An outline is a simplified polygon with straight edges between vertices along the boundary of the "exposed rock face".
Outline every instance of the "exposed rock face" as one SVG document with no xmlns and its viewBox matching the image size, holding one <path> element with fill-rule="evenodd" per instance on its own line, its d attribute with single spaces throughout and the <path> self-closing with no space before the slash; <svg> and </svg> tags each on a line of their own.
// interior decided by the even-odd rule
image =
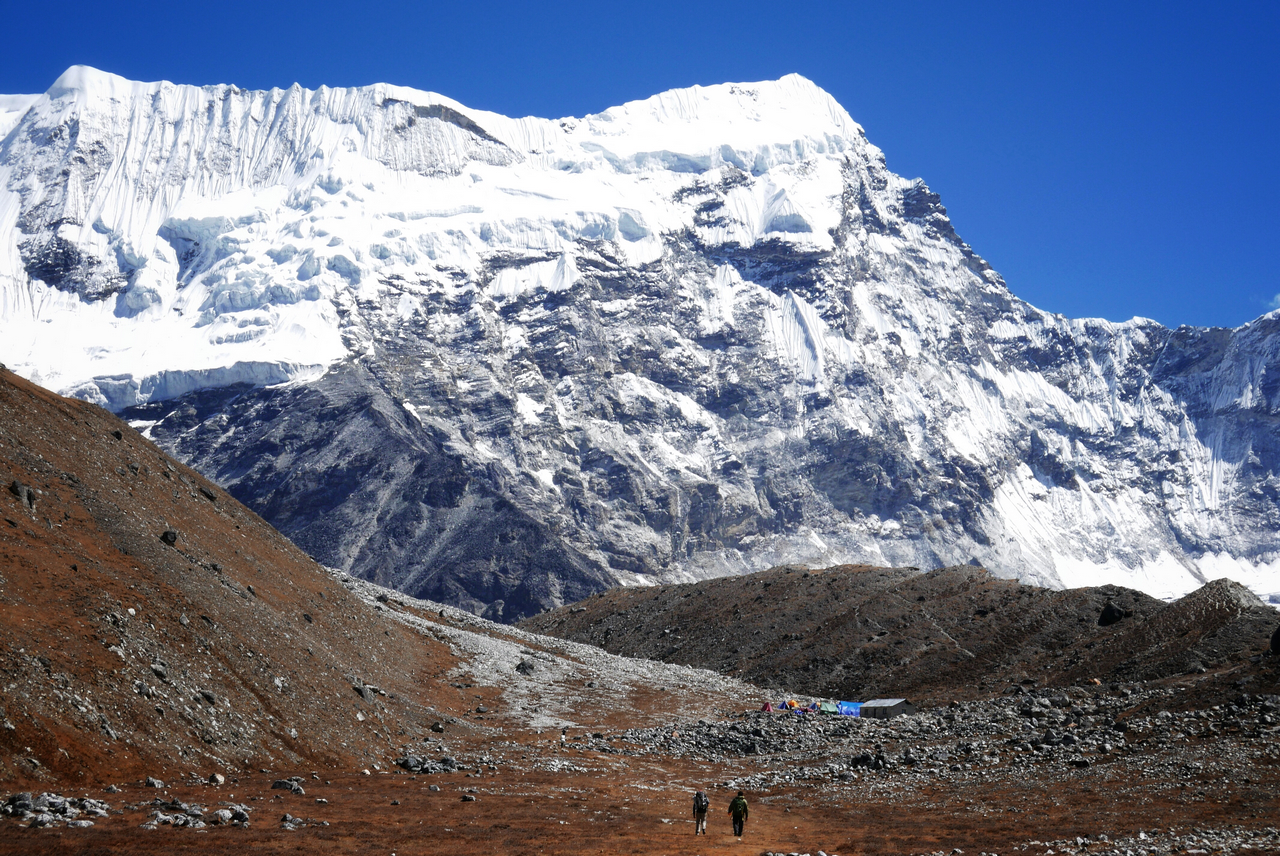
<svg viewBox="0 0 1280 856">
<path fill-rule="evenodd" d="M 1280 447 L 1273 422 L 1280 400 L 1279 315 L 1234 330 L 1166 329 L 1152 322 L 1071 321 L 1024 304 L 956 234 L 936 193 L 894 173 L 839 104 L 803 78 L 675 91 L 578 120 L 511 120 L 399 87 L 258 92 L 134 83 L 75 68 L 13 122 L 0 150 L 1 309 L 18 333 L 7 358 L 24 374 L 124 412 L 160 443 L 220 482 L 325 564 L 509 621 L 613 584 L 696 579 L 793 562 L 936 566 L 970 562 L 1047 586 L 1113 581 L 1174 597 L 1226 573 L 1265 593 L 1280 591 Z"/>
</svg>

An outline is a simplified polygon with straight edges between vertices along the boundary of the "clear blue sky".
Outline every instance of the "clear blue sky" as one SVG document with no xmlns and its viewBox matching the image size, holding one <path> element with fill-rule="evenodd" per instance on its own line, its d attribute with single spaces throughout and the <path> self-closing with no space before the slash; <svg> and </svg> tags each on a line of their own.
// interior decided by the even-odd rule
<svg viewBox="0 0 1280 856">
<path fill-rule="evenodd" d="M 767 79 L 798 71 L 831 92 L 885 152 L 891 170 L 922 177 L 941 194 L 959 233 L 1003 274 L 1014 293 L 1051 312 L 1123 320 L 1138 314 L 1169 324 L 1240 325 L 1271 309 L 1280 291 L 1280 140 L 1280 3 L 941 3 L 670 2 L 626 3 L 364 2 L 85 3 L 56 3 L 12 2 L 0 17 L 7 31 L 0 54 L 0 93 L 42 92 L 70 64 L 88 64 L 135 79 L 262 88 L 391 82 L 441 92 L 468 105 L 512 115 L 577 116 L 678 86 Z"/>
</svg>

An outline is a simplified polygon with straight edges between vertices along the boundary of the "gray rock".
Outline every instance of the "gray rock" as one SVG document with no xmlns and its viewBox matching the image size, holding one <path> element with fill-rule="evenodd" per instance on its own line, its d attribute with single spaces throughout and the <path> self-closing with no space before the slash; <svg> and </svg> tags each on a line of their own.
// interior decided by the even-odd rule
<svg viewBox="0 0 1280 856">
<path fill-rule="evenodd" d="M 19 499 L 19 501 L 26 510 L 34 513 L 38 495 L 35 489 L 21 483 L 20 481 L 14 480 L 10 486 L 10 492 Z"/>
<path fill-rule="evenodd" d="M 300 777 L 292 777 L 288 779 L 275 780 L 271 785 L 271 789 L 287 790 L 296 795 L 305 795 L 305 791 L 301 783 L 302 781 Z"/>
</svg>

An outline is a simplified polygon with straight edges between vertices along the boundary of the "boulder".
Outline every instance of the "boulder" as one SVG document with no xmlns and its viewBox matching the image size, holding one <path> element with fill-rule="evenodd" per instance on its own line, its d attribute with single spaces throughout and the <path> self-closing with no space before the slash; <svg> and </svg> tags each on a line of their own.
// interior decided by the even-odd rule
<svg viewBox="0 0 1280 856">
<path fill-rule="evenodd" d="M 1098 626 L 1109 626 L 1120 621 L 1126 617 L 1126 612 L 1115 604 L 1109 601 L 1101 611 L 1098 621 Z"/>
<path fill-rule="evenodd" d="M 271 789 L 275 789 L 288 790 L 292 793 L 298 795 L 305 795 L 305 791 L 302 786 L 300 777 L 292 777 L 288 779 L 277 780 L 272 783 Z"/>
<path fill-rule="evenodd" d="M 37 499 L 37 494 L 35 489 L 25 485 L 15 479 L 10 486 L 10 492 L 19 499 L 24 508 L 30 511 L 34 511 Z"/>
</svg>

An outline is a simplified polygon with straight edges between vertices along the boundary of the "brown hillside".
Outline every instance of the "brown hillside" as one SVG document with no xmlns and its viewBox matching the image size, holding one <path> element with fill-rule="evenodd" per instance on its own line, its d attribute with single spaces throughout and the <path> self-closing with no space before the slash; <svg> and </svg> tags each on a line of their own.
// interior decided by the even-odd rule
<svg viewBox="0 0 1280 856">
<path fill-rule="evenodd" d="M 440 714 L 404 691 L 418 682 L 437 681 L 454 663 L 445 646 L 375 618 L 374 612 L 264 522 L 198 474 L 172 461 L 124 423 L 91 405 L 58 397 L 7 372 L 0 372 L 0 628 L 0 674 L 5 684 L 0 741 L 0 780 L 124 778 L 163 773 L 177 763 L 193 768 L 236 770 L 268 764 L 365 764 L 383 756 L 400 736 L 427 728 Z M 352 687 L 370 684 L 386 691 L 364 699 Z"/>
</svg>

